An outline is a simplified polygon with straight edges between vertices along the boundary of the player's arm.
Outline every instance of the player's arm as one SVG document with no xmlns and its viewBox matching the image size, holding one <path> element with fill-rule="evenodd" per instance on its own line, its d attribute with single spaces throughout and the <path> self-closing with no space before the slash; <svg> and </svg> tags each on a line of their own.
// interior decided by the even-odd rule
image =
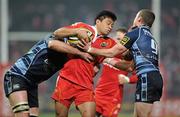
<svg viewBox="0 0 180 117">
<path fill-rule="evenodd" d="M 93 54 L 94 55 L 99 55 L 107 57 L 114 57 L 116 55 L 121 54 L 127 50 L 127 48 L 121 44 L 119 43 L 116 44 L 116 45 L 109 49 L 100 49 L 94 48 L 88 45 L 87 48 L 86 46 L 84 50 L 88 52 L 89 53 Z"/>
<path fill-rule="evenodd" d="M 86 42 L 85 46 L 82 46 L 79 48 L 83 49 L 83 50 L 95 55 L 99 55 L 107 57 L 113 57 L 118 54 L 121 54 L 128 50 L 128 49 L 132 47 L 133 43 L 138 39 L 139 33 L 139 29 L 135 29 L 137 30 L 134 30 L 130 32 L 127 33 L 116 45 L 109 49 L 99 49 L 91 47 L 89 43 L 88 45 Z"/>
<path fill-rule="evenodd" d="M 137 75 L 136 74 L 129 77 L 122 74 L 119 74 L 118 76 L 119 84 L 127 84 L 125 83 L 133 84 L 137 83 L 138 79 Z"/>
<path fill-rule="evenodd" d="M 126 62 L 122 65 L 126 65 L 127 63 L 128 67 L 127 71 L 130 72 L 134 71 L 135 67 L 135 63 L 133 57 L 133 55 L 131 51 L 128 50 L 126 51 L 122 54 L 122 59 Z"/>
<path fill-rule="evenodd" d="M 119 74 L 118 77 L 119 84 L 124 84 L 128 83 L 133 84 L 137 82 L 138 80 L 138 78 L 134 70 L 129 78 L 128 76 L 121 74 Z"/>
<path fill-rule="evenodd" d="M 129 61 L 121 59 L 115 58 L 106 58 L 103 62 L 111 65 L 121 70 L 128 71 L 129 72 L 133 71 L 134 67 L 134 64 L 133 60 Z"/>
<path fill-rule="evenodd" d="M 56 39 L 62 39 L 66 37 L 69 37 L 74 36 L 78 38 L 83 41 L 84 39 L 87 43 L 88 41 L 88 37 L 89 39 L 87 30 L 85 30 L 81 28 L 79 28 L 81 24 L 82 23 L 77 23 L 73 24 L 73 25 L 60 28 L 53 32 L 54 35 Z"/>
<path fill-rule="evenodd" d="M 60 39 L 64 39 L 62 38 L 73 36 L 78 37 L 78 39 L 80 39 L 82 41 L 86 40 L 84 41 L 88 42 L 89 39 L 88 34 L 86 30 L 83 30 L 79 28 L 73 28 L 75 29 L 71 28 L 63 27 L 64 28 L 60 28 L 56 30 L 53 34 L 54 34 L 55 38 Z"/>
<path fill-rule="evenodd" d="M 129 79 L 130 81 L 128 82 L 132 84 L 137 83 L 138 79 L 137 75 L 136 74 L 134 70 L 132 73 L 132 74 Z"/>
<path fill-rule="evenodd" d="M 132 53 L 128 50 L 122 54 L 122 59 L 116 58 L 106 58 L 104 61 L 104 62 L 109 64 L 117 68 L 125 71 L 132 72 L 133 71 L 135 66 L 134 65 L 133 57 Z"/>
<path fill-rule="evenodd" d="M 71 36 L 77 36 L 78 34 L 78 29 L 76 28 L 71 28 L 63 27 L 61 28 L 60 28 L 53 32 L 54 36 L 60 39 Z"/>
<path fill-rule="evenodd" d="M 125 60 L 122 60 L 118 62 L 115 64 L 115 67 L 128 72 L 132 72 L 134 69 L 134 61 L 133 60 L 129 61 Z"/>
<path fill-rule="evenodd" d="M 48 48 L 54 50 L 58 52 L 69 53 L 70 54 L 77 55 L 89 62 L 94 59 L 93 58 L 90 54 L 89 54 L 85 52 L 83 52 L 79 50 L 78 49 L 71 46 L 65 43 L 58 40 L 52 39 L 54 40 L 50 40 L 48 43 Z"/>
</svg>

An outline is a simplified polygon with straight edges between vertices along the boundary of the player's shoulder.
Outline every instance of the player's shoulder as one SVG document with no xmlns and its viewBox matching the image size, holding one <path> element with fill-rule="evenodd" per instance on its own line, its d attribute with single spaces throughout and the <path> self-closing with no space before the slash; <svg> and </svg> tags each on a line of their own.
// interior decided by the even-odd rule
<svg viewBox="0 0 180 117">
<path fill-rule="evenodd" d="M 140 29 L 141 34 L 143 34 L 153 37 L 151 31 L 150 32 L 150 27 L 148 26 L 141 26 Z"/>
<path fill-rule="evenodd" d="M 129 40 L 129 38 L 133 39 L 131 38 L 136 39 L 139 37 L 139 36 L 141 28 L 136 26 L 137 27 L 133 27 L 129 32 L 125 34 L 124 38 L 125 40 Z"/>
<path fill-rule="evenodd" d="M 140 27 L 134 26 L 136 27 L 132 27 L 130 31 L 128 33 L 140 32 L 138 31 L 142 28 Z"/>
<path fill-rule="evenodd" d="M 140 33 L 149 33 L 150 31 L 150 27 L 145 25 L 141 25 L 143 26 L 139 26 L 136 30 Z"/>
<path fill-rule="evenodd" d="M 73 26 L 73 27 L 85 29 L 90 31 L 94 33 L 96 32 L 96 28 L 95 30 L 94 26 L 88 24 L 83 22 L 77 22 L 71 25 Z"/>
<path fill-rule="evenodd" d="M 107 40 L 109 40 L 115 42 L 115 39 L 111 37 L 107 36 L 105 36 L 101 37 Z"/>
<path fill-rule="evenodd" d="M 106 43 L 110 43 L 114 45 L 115 44 L 116 44 L 115 38 L 114 40 L 112 37 L 106 36 L 100 36 L 96 39 L 100 41 L 100 42 L 104 42 L 105 40 Z"/>
</svg>

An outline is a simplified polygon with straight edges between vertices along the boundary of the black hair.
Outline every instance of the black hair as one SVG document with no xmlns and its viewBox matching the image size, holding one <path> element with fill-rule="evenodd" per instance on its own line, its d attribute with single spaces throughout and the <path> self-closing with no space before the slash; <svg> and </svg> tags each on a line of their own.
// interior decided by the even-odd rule
<svg viewBox="0 0 180 117">
<path fill-rule="evenodd" d="M 107 18 L 107 17 L 112 19 L 114 21 L 118 20 L 117 19 L 116 15 L 112 12 L 107 10 L 104 10 L 100 12 L 96 15 L 95 22 L 96 24 L 96 20 L 99 19 L 101 21 L 106 18 Z"/>
</svg>

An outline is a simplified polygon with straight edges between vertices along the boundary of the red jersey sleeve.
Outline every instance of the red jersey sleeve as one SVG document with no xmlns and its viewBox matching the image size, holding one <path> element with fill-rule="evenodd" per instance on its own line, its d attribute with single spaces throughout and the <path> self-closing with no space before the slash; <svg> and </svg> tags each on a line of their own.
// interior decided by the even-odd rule
<svg viewBox="0 0 180 117">
<path fill-rule="evenodd" d="M 72 25 L 66 26 L 64 27 L 69 28 L 79 28 L 85 23 L 79 22 L 73 24 Z"/>
<path fill-rule="evenodd" d="M 129 78 L 130 82 L 128 82 L 132 84 L 137 83 L 138 79 L 137 75 L 136 75 L 135 71 L 133 71 L 131 77 Z"/>
<path fill-rule="evenodd" d="M 78 28 L 86 30 L 88 32 L 88 36 L 91 37 L 92 41 L 93 40 L 95 39 L 97 35 L 97 31 L 95 27 L 85 23 L 81 22 L 76 22 L 78 23 L 71 24 L 73 25 L 65 26 L 65 28 L 73 28 L 71 29 L 76 28 Z"/>
</svg>

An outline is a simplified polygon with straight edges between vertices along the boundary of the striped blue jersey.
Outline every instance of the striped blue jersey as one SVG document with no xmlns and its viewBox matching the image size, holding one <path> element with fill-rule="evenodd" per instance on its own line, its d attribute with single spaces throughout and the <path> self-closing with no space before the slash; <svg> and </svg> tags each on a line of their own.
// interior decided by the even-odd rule
<svg viewBox="0 0 180 117">
<path fill-rule="evenodd" d="M 146 73 L 152 71 L 159 71 L 158 64 L 158 49 L 157 44 L 154 38 L 153 37 L 149 27 L 147 26 L 142 26 L 134 29 L 130 32 L 127 33 L 124 38 L 119 42 L 122 44 L 127 48 L 131 50 L 133 53 L 134 58 L 135 62 L 136 69 L 137 75 L 139 75 L 143 73 Z"/>
<path fill-rule="evenodd" d="M 66 54 L 60 53 L 57 52 L 48 48 L 48 44 L 49 40 L 55 39 L 53 38 L 55 37 L 51 34 L 42 39 L 32 47 L 29 51 L 16 61 L 14 65 L 11 67 L 9 71 L 14 74 L 22 76 L 22 77 L 31 82 L 37 83 L 37 84 L 49 78 L 59 70 L 63 65 L 66 60 Z"/>
</svg>

